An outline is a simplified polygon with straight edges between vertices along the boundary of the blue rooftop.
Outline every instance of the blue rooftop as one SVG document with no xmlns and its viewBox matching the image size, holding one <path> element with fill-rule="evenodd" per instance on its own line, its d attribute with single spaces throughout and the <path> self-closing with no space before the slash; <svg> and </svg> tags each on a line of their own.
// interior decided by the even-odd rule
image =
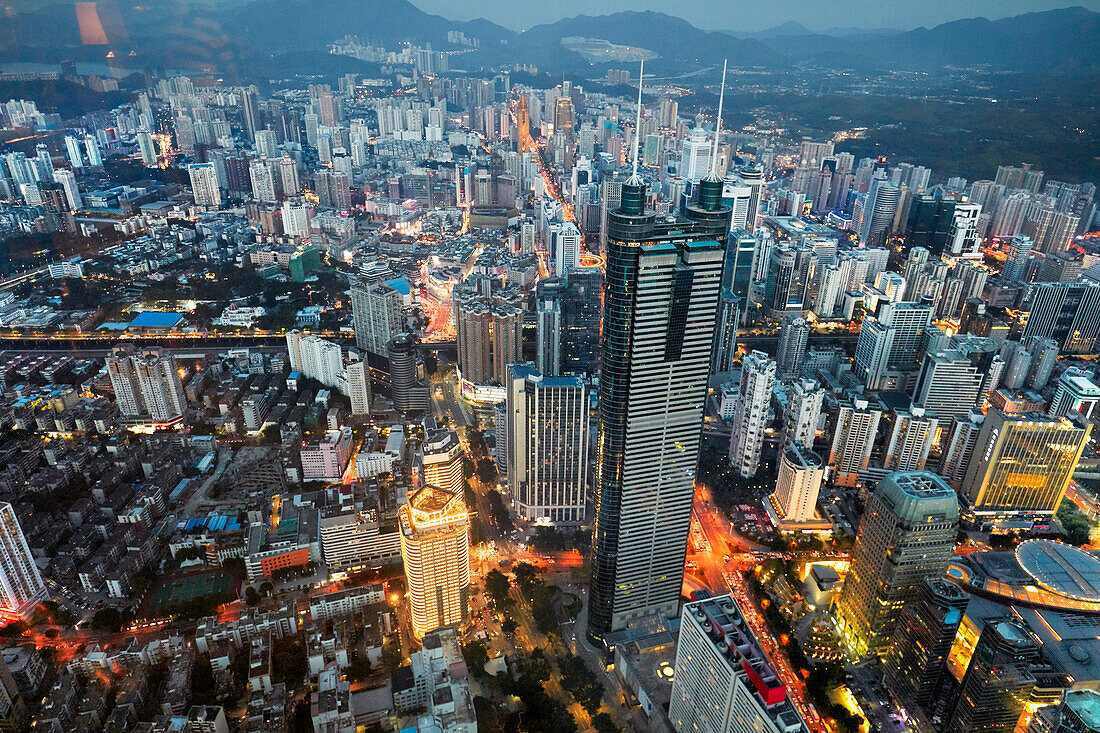
<svg viewBox="0 0 1100 733">
<path fill-rule="evenodd" d="M 184 318 L 184 313 L 180 312 L 164 312 L 146 311 L 141 313 L 130 322 L 128 327 L 133 328 L 170 328 L 181 322 Z"/>
<path fill-rule="evenodd" d="M 409 295 L 411 292 L 411 287 L 408 281 L 404 278 L 396 278 L 385 282 L 392 288 L 403 295 Z"/>
</svg>

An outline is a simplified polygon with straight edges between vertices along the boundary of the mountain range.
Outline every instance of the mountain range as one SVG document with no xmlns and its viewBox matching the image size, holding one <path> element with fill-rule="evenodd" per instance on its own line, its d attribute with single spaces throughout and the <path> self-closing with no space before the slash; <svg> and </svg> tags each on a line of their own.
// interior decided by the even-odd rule
<svg viewBox="0 0 1100 733">
<path fill-rule="evenodd" d="M 16 5 L 0 26 L 0 61 L 101 60 L 109 47 L 118 56 L 134 55 L 134 65 L 188 69 L 207 68 L 230 78 L 258 68 L 275 69 L 280 59 L 295 60 L 306 74 L 333 41 L 350 36 L 392 48 L 405 41 L 449 50 L 448 31 L 459 31 L 479 40 L 479 50 L 453 57 L 452 66 L 470 70 L 514 63 L 531 63 L 551 73 L 591 71 L 592 63 L 562 46 L 562 38 L 578 36 L 646 49 L 660 56 L 653 64 L 654 73 L 672 75 L 712 66 L 725 58 L 733 65 L 783 68 L 808 63 L 834 68 L 935 70 L 944 67 L 983 67 L 991 71 L 1083 74 L 1100 72 L 1095 40 L 1100 37 L 1100 14 L 1078 7 L 1026 14 L 994 21 L 974 18 L 909 31 L 836 29 L 828 33 L 815 32 L 793 21 L 768 30 L 751 33 L 700 30 L 680 18 L 652 11 L 574 17 L 516 32 L 484 19 L 460 22 L 423 12 L 406 0 L 238 0 L 211 3 L 170 0 L 104 0 L 95 4 L 99 14 L 84 26 L 108 38 L 108 46 L 83 43 L 72 3 Z M 624 62 L 608 61 L 609 65 L 624 67 Z"/>
</svg>

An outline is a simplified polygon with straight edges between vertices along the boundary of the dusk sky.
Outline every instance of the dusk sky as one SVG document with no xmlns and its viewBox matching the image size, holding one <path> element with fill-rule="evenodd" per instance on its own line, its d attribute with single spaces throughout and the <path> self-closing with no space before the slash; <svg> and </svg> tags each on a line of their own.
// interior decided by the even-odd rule
<svg viewBox="0 0 1100 733">
<path fill-rule="evenodd" d="M 920 0 L 901 2 L 893 0 L 695 0 L 689 3 L 666 0 L 558 0 L 548 3 L 533 3 L 528 0 L 484 0 L 457 2 L 453 0 L 412 0 L 423 10 L 461 21 L 483 17 L 516 30 L 580 14 L 599 15 L 628 10 L 655 10 L 682 17 L 700 28 L 745 31 L 756 31 L 794 20 L 816 31 L 837 27 L 886 28 L 908 29 L 920 26 L 931 26 L 962 18 L 982 16 L 993 19 L 1029 12 L 1079 5 L 1100 11 L 1100 0 L 1083 0 L 1075 3 L 1056 0 L 955 0 L 951 2 Z"/>
</svg>

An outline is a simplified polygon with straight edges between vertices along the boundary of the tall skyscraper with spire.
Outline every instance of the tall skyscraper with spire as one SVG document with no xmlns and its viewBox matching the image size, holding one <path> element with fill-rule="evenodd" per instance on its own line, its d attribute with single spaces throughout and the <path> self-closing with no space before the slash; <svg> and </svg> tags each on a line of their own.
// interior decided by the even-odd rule
<svg viewBox="0 0 1100 733">
<path fill-rule="evenodd" d="M 660 217 L 645 208 L 646 185 L 637 173 L 637 142 L 632 176 L 622 184 L 621 204 L 609 214 L 601 357 L 592 574 L 587 635 L 596 643 L 632 619 L 654 613 L 677 614 L 699 452 L 706 387 L 720 290 L 725 241 L 730 225 L 730 209 L 722 204 L 722 183 L 713 172 L 700 182 L 698 202 L 688 207 L 685 218 Z M 639 80 L 639 122 L 642 84 Z"/>
</svg>

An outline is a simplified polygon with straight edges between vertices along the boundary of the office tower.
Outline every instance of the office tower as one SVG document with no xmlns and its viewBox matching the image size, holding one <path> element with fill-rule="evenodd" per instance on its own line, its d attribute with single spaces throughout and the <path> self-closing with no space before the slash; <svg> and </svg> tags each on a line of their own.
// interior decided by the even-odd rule
<svg viewBox="0 0 1100 733">
<path fill-rule="evenodd" d="M 617 172 L 609 172 L 603 176 L 601 183 L 600 202 L 599 255 L 606 257 L 607 253 L 608 226 L 610 213 L 619 207 L 621 200 L 622 185 L 625 179 L 623 175 Z"/>
<path fill-rule="evenodd" d="M 738 320 L 739 322 L 741 300 L 727 289 L 723 288 L 719 304 L 712 365 L 711 370 L 712 374 L 723 374 L 734 370 L 734 362 L 737 352 Z"/>
<path fill-rule="evenodd" d="M 795 442 L 781 452 L 776 488 L 772 498 L 780 516 L 783 520 L 794 523 L 810 521 L 814 518 L 817 498 L 826 471 L 822 459 L 801 443 Z"/>
<path fill-rule="evenodd" d="M 929 719 L 939 696 L 941 681 L 945 673 L 947 658 L 969 600 L 969 595 L 954 583 L 942 578 L 926 577 L 914 602 L 905 606 L 900 615 L 883 664 L 886 685 L 898 703 L 909 711 L 920 710 Z"/>
<path fill-rule="evenodd" d="M 431 485 L 461 495 L 465 485 L 463 464 L 464 450 L 456 432 L 448 429 L 428 429 L 417 454 L 416 467 L 418 472 L 417 485 Z"/>
<path fill-rule="evenodd" d="M 803 317 L 791 315 L 784 318 L 781 324 L 778 346 L 776 354 L 777 374 L 779 379 L 792 379 L 800 374 L 807 347 L 811 327 Z"/>
<path fill-rule="evenodd" d="M 965 413 L 985 399 L 988 393 L 995 389 L 1003 366 L 994 351 L 980 352 L 968 352 L 959 347 L 925 355 L 913 394 L 913 404 L 944 420 L 959 414 Z"/>
<path fill-rule="evenodd" d="M 807 733 L 808 729 L 786 694 L 786 687 L 762 649 L 749 624 L 732 596 L 724 595 L 685 604 L 681 618 L 668 717 L 676 733 L 747 733 L 754 731 L 773 733 Z"/>
<path fill-rule="evenodd" d="M 264 160 L 252 160 L 249 166 L 249 170 L 253 199 L 265 203 L 275 203 L 277 199 L 274 184 L 274 180 L 270 168 Z"/>
<path fill-rule="evenodd" d="M 528 363 L 513 363 L 509 368 L 505 404 L 505 436 L 508 485 L 516 512 L 527 522 L 559 524 L 580 524 L 584 522 L 588 482 L 589 418 L 588 387 L 579 377 L 551 377 L 542 375 Z"/>
<path fill-rule="evenodd" d="M 939 421 L 936 417 L 926 414 L 922 407 L 913 407 L 908 410 L 895 410 L 890 416 L 891 428 L 883 465 L 886 470 L 909 471 L 923 470 L 929 454 Z"/>
<path fill-rule="evenodd" d="M 860 472 L 865 470 L 868 466 L 882 414 L 880 409 L 872 408 L 867 400 L 862 398 L 856 398 L 840 405 L 837 416 L 833 439 L 828 461 L 834 470 L 834 483 L 840 486 L 852 487 L 856 486 Z"/>
<path fill-rule="evenodd" d="M 1069 367 L 1059 376 L 1054 395 L 1051 401 L 1048 414 L 1053 417 L 1059 417 L 1077 414 L 1083 415 L 1087 419 L 1091 419 L 1096 405 L 1100 398 L 1100 386 L 1096 384 L 1095 376 L 1077 367 Z"/>
<path fill-rule="evenodd" d="M 175 358 L 159 349 L 142 349 L 140 354 L 132 356 L 134 373 L 144 409 L 150 416 L 153 421 L 163 423 L 173 421 L 183 416 L 187 404 Z"/>
<path fill-rule="evenodd" d="M 851 565 L 837 603 L 837 618 L 845 639 L 858 656 L 885 654 L 898 617 L 904 607 L 915 600 L 925 579 L 942 577 L 954 552 L 954 544 L 958 528 L 959 508 L 955 493 L 939 476 L 924 471 L 890 473 L 880 481 L 869 499 L 859 527 Z"/>
<path fill-rule="evenodd" d="M 362 416 L 370 414 L 371 394 L 370 370 L 365 360 L 364 355 L 353 349 L 349 349 L 346 370 L 346 379 L 352 416 Z"/>
<path fill-rule="evenodd" d="M 882 245 L 897 211 L 901 193 L 900 189 L 884 178 L 877 177 L 872 180 L 862 211 L 862 219 L 859 223 L 859 243 L 861 247 Z"/>
<path fill-rule="evenodd" d="M 1100 733 L 1100 692 L 1087 688 L 1064 691 L 1060 702 L 1057 706 L 1053 705 L 1041 708 L 1037 711 L 1026 733 Z"/>
<path fill-rule="evenodd" d="M 461 493 L 430 485 L 424 485 L 408 494 L 407 502 L 400 507 L 401 546 L 413 634 L 418 639 L 428 632 L 441 627 L 460 624 L 468 620 L 470 587 L 469 518 Z"/>
<path fill-rule="evenodd" d="M 1080 217 L 1070 212 L 1061 212 L 1050 206 L 1034 201 L 1029 205 L 1020 231 L 1034 242 L 1034 251 L 1050 254 L 1063 252 L 1069 247 L 1080 223 Z"/>
<path fill-rule="evenodd" d="M 420 358 L 420 349 L 416 336 L 411 333 L 402 333 L 392 338 L 385 347 L 385 354 L 390 366 L 390 385 L 391 399 L 394 409 L 403 413 L 428 410 L 428 387 L 423 378 L 423 368 Z"/>
<path fill-rule="evenodd" d="M 216 209 L 221 206 L 221 198 L 215 166 L 213 163 L 188 164 L 188 171 L 195 205 Z"/>
<path fill-rule="evenodd" d="M 1021 235 L 1017 235 L 1012 237 L 1008 245 L 1009 251 L 1002 272 L 1002 277 L 1009 282 L 1020 282 L 1024 280 L 1032 247 L 1032 240 L 1028 237 Z"/>
<path fill-rule="evenodd" d="M 661 217 L 645 209 L 645 183 L 635 174 L 622 185 L 620 206 L 609 215 L 600 369 L 592 575 L 587 635 L 596 642 L 631 619 L 655 613 L 675 614 L 678 607 L 694 489 L 693 475 L 699 456 L 702 422 L 730 211 L 721 205 L 721 181 L 711 175 L 701 182 L 698 203 L 687 208 L 687 218 Z"/>
<path fill-rule="evenodd" d="M 1030 669 L 1039 661 L 1042 646 L 1023 623 L 1012 617 L 987 621 L 979 637 L 959 690 L 952 712 L 943 730 L 947 733 L 1011 733 L 1019 720 L 1036 681 Z"/>
<path fill-rule="evenodd" d="M 283 202 L 281 209 L 284 235 L 295 237 L 310 237 L 309 216 L 309 209 L 305 202 L 288 200 Z"/>
<path fill-rule="evenodd" d="M 555 269 L 554 274 L 559 277 L 565 277 L 578 268 L 582 246 L 582 235 L 574 224 L 567 222 L 559 227 L 553 234 L 552 243 L 552 252 L 554 257 Z"/>
<path fill-rule="evenodd" d="M 354 281 L 351 287 L 351 300 L 356 341 L 357 346 L 377 354 L 383 354 L 390 339 L 404 330 L 403 299 L 402 294 L 386 282 L 370 282 Z"/>
<path fill-rule="evenodd" d="M 812 285 L 816 281 L 817 255 L 810 247 L 781 245 L 771 250 L 768 257 L 765 286 L 765 302 L 772 313 L 778 316 L 790 311 L 803 311 L 812 306 Z"/>
<path fill-rule="evenodd" d="M 567 284 L 564 278 L 544 278 L 538 282 L 536 289 L 536 322 L 537 328 L 536 357 L 537 370 L 544 376 L 556 376 L 561 374 L 562 348 L 562 313 L 563 301 L 567 292 Z"/>
<path fill-rule="evenodd" d="M 864 318 L 857 343 L 854 360 L 855 373 L 862 378 L 869 389 L 881 389 L 889 369 L 909 370 L 917 366 L 917 357 L 922 335 L 931 321 L 932 312 L 928 303 L 900 302 L 883 304 L 877 316 Z"/>
<path fill-rule="evenodd" d="M 1024 310 L 1029 312 L 1022 335 L 1025 342 L 1033 338 L 1053 338 L 1064 354 L 1092 354 L 1097 348 L 1097 338 L 1100 331 L 1100 283 L 1086 281 L 1078 283 L 1040 283 L 1033 285 Z"/>
<path fill-rule="evenodd" d="M 744 477 L 754 477 L 759 467 L 772 392 L 776 376 L 776 363 L 763 352 L 754 351 L 742 358 L 740 386 L 737 405 L 733 420 L 729 452 L 730 465 Z"/>
<path fill-rule="evenodd" d="M 684 138 L 680 162 L 679 173 L 684 179 L 695 183 L 701 180 L 711 169 L 712 160 L 711 156 L 713 141 L 705 130 L 697 128 L 693 130 Z"/>
<path fill-rule="evenodd" d="M 963 415 L 955 415 L 950 433 L 942 453 L 941 461 L 938 472 L 956 492 L 960 489 L 974 452 L 985 416 L 981 409 L 975 409 Z"/>
<path fill-rule="evenodd" d="M 1027 348 L 1032 355 L 1031 369 L 1028 375 L 1028 384 L 1031 389 L 1040 390 L 1046 387 L 1052 374 L 1059 355 L 1058 343 L 1050 338 L 1038 338 L 1030 341 Z"/>
<path fill-rule="evenodd" d="M 944 197 L 941 193 L 909 195 L 918 190 L 912 184 L 903 190 L 902 202 L 897 211 L 898 224 L 904 224 L 905 241 L 908 246 L 925 248 L 937 256 L 945 253 L 954 221 L 955 210 L 957 203 L 954 198 Z M 908 198 L 907 213 L 905 203 Z"/>
<path fill-rule="evenodd" d="M 65 197 L 69 210 L 76 211 L 82 207 L 82 201 L 77 183 L 74 175 L 72 171 L 67 169 L 58 169 L 53 172 L 53 178 L 55 182 L 61 185 L 64 191 Z"/>
<path fill-rule="evenodd" d="M 787 390 L 787 398 L 783 406 L 783 418 L 782 446 L 787 447 L 799 441 L 809 449 L 813 446 L 824 400 L 825 391 L 815 379 L 798 379 L 793 382 Z"/>
<path fill-rule="evenodd" d="M 991 408 L 986 416 L 960 492 L 965 520 L 971 524 L 984 527 L 1031 527 L 1034 522 L 1048 521 L 1060 504 L 1093 426 L 1078 427 L 1065 418 L 1056 418 L 1034 413 L 1013 415 Z"/>
<path fill-rule="evenodd" d="M 571 273 L 567 280 L 567 295 L 562 304 L 561 370 L 566 374 L 582 375 L 590 379 L 596 378 L 599 364 L 603 274 L 599 268 L 587 266 Z"/>
<path fill-rule="evenodd" d="M 35 610 L 38 603 L 48 597 L 47 590 L 22 531 L 17 517 L 11 504 L 6 502 L 0 502 L 0 566 L 0 589 L 3 595 L 0 615 L 8 617 L 25 617 Z"/>
<path fill-rule="evenodd" d="M 723 276 L 723 286 L 727 288 L 743 302 L 747 303 L 751 286 L 754 279 L 753 275 L 754 263 L 757 256 L 758 239 L 746 230 L 739 230 L 731 233 L 727 240 L 728 243 L 725 268 Z"/>
</svg>

